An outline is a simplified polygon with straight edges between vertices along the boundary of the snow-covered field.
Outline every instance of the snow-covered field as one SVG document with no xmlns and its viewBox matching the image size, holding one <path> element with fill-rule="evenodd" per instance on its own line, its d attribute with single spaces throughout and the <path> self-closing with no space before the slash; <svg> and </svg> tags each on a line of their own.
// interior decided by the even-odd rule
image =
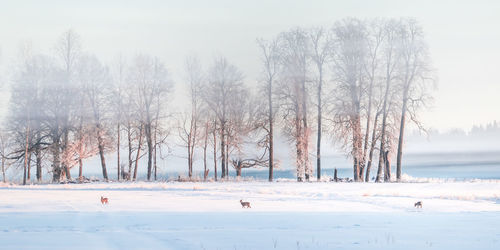
<svg viewBox="0 0 500 250">
<path fill-rule="evenodd" d="M 348 183 L 240 182 L 199 183 L 181 182 L 153 183 L 107 183 L 21 186 L 0 184 L 0 249 L 66 249 L 70 248 L 87 249 L 369 249 L 500 249 L 500 181 L 482 181 L 471 182 L 385 183 Z M 240 199 L 251 202 L 252 209 L 241 209 Z M 101 205 L 100 196 L 109 197 L 109 205 Z M 412 206 L 417 201 L 423 201 L 423 209 L 417 209 Z"/>
</svg>

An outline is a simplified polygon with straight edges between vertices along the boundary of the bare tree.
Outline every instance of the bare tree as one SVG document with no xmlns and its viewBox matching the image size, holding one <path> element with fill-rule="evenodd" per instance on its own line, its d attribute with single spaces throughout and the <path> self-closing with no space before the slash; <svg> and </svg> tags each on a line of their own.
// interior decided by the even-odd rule
<svg viewBox="0 0 500 250">
<path fill-rule="evenodd" d="M 159 59 L 143 55 L 138 55 L 134 61 L 130 73 L 130 81 L 136 88 L 137 93 L 136 97 L 136 101 L 144 132 L 144 136 L 147 142 L 148 156 L 147 179 L 151 181 L 151 177 L 153 168 L 153 156 L 155 144 L 153 140 L 156 120 L 160 118 L 157 114 L 164 112 L 164 102 L 171 88 L 171 82 L 169 75 L 165 66 Z"/>
<path fill-rule="evenodd" d="M 187 84 L 189 89 L 190 107 L 191 110 L 185 116 L 180 127 L 180 136 L 184 142 L 184 144 L 187 148 L 188 170 L 188 175 L 190 179 L 192 178 L 195 147 L 196 147 L 200 133 L 199 125 L 201 122 L 201 93 L 201 87 L 203 83 L 203 74 L 199 60 L 195 57 L 188 57 L 185 64 L 186 78 Z"/>
<path fill-rule="evenodd" d="M 228 140 L 231 118 L 231 108 L 239 105 L 241 95 L 237 95 L 243 88 L 243 75 L 236 67 L 228 62 L 225 58 L 221 57 L 216 59 L 209 72 L 208 77 L 208 83 L 204 97 L 204 99 L 210 109 L 214 114 L 216 118 L 220 137 L 221 167 L 222 171 L 221 178 L 225 178 L 228 174 L 228 169 L 227 165 L 228 157 Z"/>
<path fill-rule="evenodd" d="M 311 42 L 311 58 L 314 64 L 316 71 L 315 83 L 317 84 L 317 147 L 316 158 L 317 180 L 320 181 L 321 179 L 321 149 L 322 127 L 322 119 L 323 99 L 322 99 L 325 70 L 326 65 L 331 49 L 331 43 L 329 35 L 323 28 L 317 27 L 309 31 L 309 35 Z"/>
<path fill-rule="evenodd" d="M 378 119 L 380 115 L 380 98 L 377 94 L 377 90 L 376 86 L 380 84 L 381 59 L 380 52 L 385 35 L 384 28 L 385 23 L 383 19 L 375 19 L 367 23 L 367 52 L 368 56 L 367 61 L 365 64 L 365 69 L 368 83 L 367 96 L 366 122 L 365 129 L 363 152 L 363 158 L 360 167 L 360 179 L 363 179 L 363 172 L 366 171 L 365 182 L 369 181 L 371 167 L 372 163 L 373 153 L 375 149 L 375 145 L 377 140 L 377 129 Z M 372 115 L 374 106 L 376 107 L 375 112 L 375 116 L 372 123 Z M 369 139 L 371 131 L 371 142 Z M 368 160 L 367 157 L 367 152 L 368 154 Z"/>
<path fill-rule="evenodd" d="M 56 142 L 56 146 L 60 145 L 60 149 L 63 155 L 67 153 L 66 149 L 69 143 L 71 128 L 72 130 L 72 112 L 74 103 L 73 98 L 78 90 L 75 83 L 75 76 L 77 64 L 81 53 L 81 49 L 80 36 L 70 29 L 61 35 L 56 45 L 56 52 L 61 63 L 63 75 L 62 76 L 62 83 L 59 87 L 59 92 L 61 92 L 60 98 L 62 98 L 63 104 L 60 108 L 61 110 L 59 119 L 61 123 L 59 128 L 61 131 L 61 138 L 53 138 L 55 139 L 62 140 L 62 142 Z M 62 161 L 62 172 L 57 169 L 55 178 L 61 177 L 59 173 L 63 174 L 62 177 L 70 179 L 70 168 Z M 53 165 L 57 167 L 56 164 Z"/>
<path fill-rule="evenodd" d="M 203 121 L 204 126 L 203 127 L 203 131 L 201 139 L 203 140 L 202 148 L 203 150 L 203 161 L 204 171 L 203 178 L 205 182 L 208 178 L 209 170 L 207 167 L 207 151 L 209 139 L 210 128 L 210 124 L 208 120 L 204 120 L 206 121 Z"/>
<path fill-rule="evenodd" d="M 366 77 L 364 69 L 367 51 L 366 52 L 367 34 L 364 22 L 358 19 L 348 18 L 336 23 L 333 29 L 335 46 L 332 53 L 334 77 L 336 81 L 336 95 L 334 117 L 336 132 L 338 136 L 342 139 L 346 148 L 350 148 L 350 154 L 353 159 L 353 175 L 355 181 L 363 181 L 360 177 L 361 164 L 363 157 L 363 137 L 361 124 L 362 114 L 362 103 L 365 95 L 366 81 Z"/>
<path fill-rule="evenodd" d="M 112 68 L 113 88 L 113 98 L 114 116 L 116 128 L 116 142 L 117 164 L 117 179 L 118 181 L 123 174 L 121 172 L 121 167 L 120 150 L 121 142 L 122 126 L 124 114 L 124 103 L 126 84 L 125 86 L 126 72 L 126 61 L 123 57 L 119 57 Z"/>
<path fill-rule="evenodd" d="M 262 82 L 264 82 L 263 91 L 267 99 L 267 109 L 263 109 L 266 114 L 262 115 L 265 117 L 261 127 L 265 130 L 266 134 L 263 143 L 268 152 L 268 163 L 269 173 L 268 180 L 273 182 L 274 158 L 274 130 L 275 116 L 278 110 L 276 102 L 273 103 L 275 90 L 274 90 L 277 79 L 280 72 L 279 44 L 277 39 L 267 41 L 260 39 L 256 41 L 261 51 L 261 60 L 263 64 L 262 77 Z"/>
<path fill-rule="evenodd" d="M 6 182 L 6 173 L 5 175 L 6 167 L 7 155 L 6 150 L 8 146 L 9 141 L 8 134 L 4 131 L 0 131 L 0 148 L 1 160 L 2 180 L 5 184 Z"/>
<path fill-rule="evenodd" d="M 213 140 L 212 142 L 213 148 L 213 152 L 214 170 L 214 178 L 216 182 L 217 180 L 217 141 L 217 130 L 218 132 L 217 125 L 217 121 L 215 118 L 212 124 L 212 136 Z"/>
<path fill-rule="evenodd" d="M 424 39 L 423 30 L 416 20 L 407 18 L 401 20 L 400 30 L 398 35 L 401 36 L 401 54 L 402 59 L 401 68 L 401 89 L 402 103 L 400 121 L 397 155 L 397 181 L 401 180 L 404 133 L 407 114 L 409 114 L 411 120 L 415 122 L 419 128 L 423 127 L 417 119 L 416 113 L 421 106 L 425 105 L 429 98 L 427 94 L 428 89 L 428 85 L 432 80 L 427 46 Z"/>
<path fill-rule="evenodd" d="M 41 156 L 40 152 L 45 145 L 45 128 L 42 123 L 44 98 L 42 92 L 44 85 L 51 81 L 54 67 L 49 58 L 41 55 L 33 55 L 29 47 L 24 46 L 22 53 L 22 61 L 16 74 L 11 91 L 7 129 L 10 131 L 13 148 L 13 152 L 9 153 L 8 159 L 18 160 L 23 159 L 24 162 L 23 167 L 23 184 L 30 180 L 31 155 L 34 151 L 37 156 L 37 180 L 41 182 Z"/>
<path fill-rule="evenodd" d="M 280 76 L 280 99 L 283 100 L 281 104 L 283 114 L 285 122 L 285 132 L 295 143 L 296 153 L 297 181 L 308 181 L 312 171 L 311 165 L 309 159 L 309 142 L 311 132 L 308 123 L 308 99 L 307 79 L 308 59 L 310 51 L 309 41 L 306 32 L 300 28 L 296 28 L 284 33 L 279 34 L 280 53 L 280 57 L 283 68 L 282 74 Z"/>
<path fill-rule="evenodd" d="M 109 123 L 110 125 L 111 89 L 111 82 L 109 73 L 107 68 L 102 65 L 94 56 L 81 57 L 78 73 L 78 79 L 82 87 L 85 102 L 90 108 L 90 119 L 92 119 L 95 130 L 94 131 L 96 135 L 97 143 L 103 176 L 104 180 L 108 181 L 108 176 L 105 158 L 105 151 L 111 142 L 110 138 Z"/>
<path fill-rule="evenodd" d="M 380 182 L 382 178 L 382 171 L 384 174 L 384 181 L 390 181 L 391 177 L 391 170 L 387 161 L 388 154 L 391 150 L 386 146 L 389 138 L 387 130 L 390 125 L 388 119 L 392 107 L 396 106 L 391 104 L 391 100 L 394 100 L 394 83 L 397 79 L 397 67 L 400 61 L 400 54 L 398 50 L 399 44 L 398 29 L 399 23 L 395 20 L 388 20 L 384 26 L 385 40 L 383 51 L 383 62 L 385 87 L 382 108 L 382 118 L 379 153 L 379 165 L 378 167 L 376 181 Z"/>
</svg>

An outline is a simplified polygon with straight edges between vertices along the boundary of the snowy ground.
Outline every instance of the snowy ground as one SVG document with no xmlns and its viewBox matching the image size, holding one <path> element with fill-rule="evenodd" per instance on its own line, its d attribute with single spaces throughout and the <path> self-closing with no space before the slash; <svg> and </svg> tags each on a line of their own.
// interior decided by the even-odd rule
<svg viewBox="0 0 500 250">
<path fill-rule="evenodd" d="M 0 186 L 0 249 L 65 249 L 69 247 L 83 249 L 365 249 L 500 249 L 500 181 L 478 181 L 474 182 L 392 183 L 381 184 L 369 183 L 306 183 L 284 182 L 272 183 L 258 182 L 192 183 L 121 183 L 15 186 L 8 185 Z M 252 209 L 242 209 L 239 203 L 240 198 L 251 202 Z M 106 207 L 100 204 L 100 195 L 109 197 L 110 203 Z M 423 209 L 415 209 L 412 204 L 417 201 L 423 201 Z"/>
</svg>

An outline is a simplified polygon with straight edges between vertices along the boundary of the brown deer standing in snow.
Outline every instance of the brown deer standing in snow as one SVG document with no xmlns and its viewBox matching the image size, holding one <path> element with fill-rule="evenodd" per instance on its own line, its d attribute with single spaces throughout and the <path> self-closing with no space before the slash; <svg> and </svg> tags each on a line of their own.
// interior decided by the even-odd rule
<svg viewBox="0 0 500 250">
<path fill-rule="evenodd" d="M 250 203 L 251 202 L 243 202 L 241 199 L 240 202 L 242 206 L 242 208 L 248 207 L 246 208 L 251 208 Z"/>
<path fill-rule="evenodd" d="M 106 198 L 102 196 L 101 197 L 101 202 L 104 206 L 104 204 L 108 204 L 108 198 Z"/>
</svg>

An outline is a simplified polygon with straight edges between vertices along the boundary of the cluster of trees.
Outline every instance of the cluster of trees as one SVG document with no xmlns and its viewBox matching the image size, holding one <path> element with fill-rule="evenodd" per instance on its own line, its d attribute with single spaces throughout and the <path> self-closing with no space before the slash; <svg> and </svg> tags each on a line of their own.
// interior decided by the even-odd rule
<svg viewBox="0 0 500 250">
<path fill-rule="evenodd" d="M 42 181 L 42 167 L 47 167 L 52 176 L 52 181 L 57 182 L 72 178 L 70 174 L 70 169 L 79 166 L 79 180 L 83 178 L 83 160 L 91 157 L 99 155 L 104 180 L 109 180 L 107 168 L 105 154 L 116 149 L 118 159 L 117 174 L 118 179 L 136 179 L 139 158 L 147 154 L 147 177 L 149 181 L 156 172 L 156 150 L 165 140 L 165 135 L 169 131 L 162 127 L 161 119 L 165 117 L 166 109 L 165 103 L 172 86 L 167 69 L 162 62 L 156 58 L 145 55 L 137 55 L 131 63 L 119 59 L 114 67 L 109 67 L 100 62 L 95 56 L 82 52 L 79 35 L 72 31 L 67 31 L 59 39 L 52 55 L 34 54 L 29 45 L 23 46 L 21 59 L 17 66 L 12 86 L 6 129 L 2 133 L 2 165 L 6 162 L 22 166 L 24 184 L 31 179 L 31 163 L 36 164 L 36 181 Z M 121 133 L 125 134 L 128 145 L 128 166 L 120 163 L 120 137 Z M 1 169 L 5 172 L 5 166 Z"/>
<path fill-rule="evenodd" d="M 205 181 L 212 165 L 216 181 L 220 162 L 220 178 L 228 178 L 230 164 L 240 177 L 243 168 L 259 166 L 269 168 L 269 181 L 273 181 L 273 171 L 278 162 L 274 159 L 274 140 L 276 131 L 282 132 L 293 143 L 298 181 L 309 181 L 313 176 L 312 158 L 316 158 L 316 179 L 321 180 L 321 149 L 323 132 L 340 144 L 353 161 L 353 176 L 355 181 L 369 181 L 374 159 L 378 153 L 377 181 L 391 181 L 390 155 L 395 152 L 397 156 L 397 180 L 400 180 L 405 127 L 409 119 L 421 127 L 416 114 L 428 100 L 432 74 L 428 52 L 421 26 L 412 18 L 363 20 L 349 18 L 338 21 L 330 28 L 295 28 L 281 33 L 269 40 L 257 39 L 260 56 L 261 71 L 256 88 L 245 86 L 243 72 L 223 57 L 216 58 L 205 71 L 197 57 L 188 57 L 185 62 L 184 82 L 189 94 L 188 110 L 177 113 L 167 109 L 168 95 L 172 90 L 172 84 L 165 66 L 159 59 L 145 55 L 137 55 L 132 61 L 118 60 L 110 67 L 103 64 L 94 56 L 82 52 L 78 35 L 71 31 L 64 33 L 57 44 L 54 55 L 35 55 L 26 47 L 12 86 L 10 108 L 6 128 L 1 137 L 2 169 L 5 161 L 23 166 L 23 183 L 31 178 L 31 163 L 36 164 L 36 179 L 41 180 L 42 166 L 49 168 L 53 182 L 71 178 L 70 169 L 78 165 L 81 180 L 84 159 L 99 155 L 104 179 L 108 179 L 105 153 L 117 152 L 117 179 L 136 180 L 139 159 L 147 154 L 147 180 L 156 179 L 157 157 L 171 132 L 175 130 L 186 148 L 189 178 L 193 178 L 193 165 L 198 153 L 202 153 Z M 120 163 L 120 140 L 124 135 L 129 159 L 126 163 Z M 248 154 L 248 142 L 257 146 L 257 155 Z M 316 139 L 316 152 L 312 153 L 312 138 Z M 208 154 L 212 154 L 213 164 L 208 163 Z"/>
<path fill-rule="evenodd" d="M 216 60 L 204 78 L 198 65 L 196 85 L 191 81 L 192 112 L 188 128 L 183 127 L 188 149 L 191 176 L 195 140 L 198 136 L 196 125 L 205 129 L 200 135 L 203 142 L 205 170 L 206 166 L 206 145 L 210 134 L 214 155 L 217 150 L 217 138 L 220 142 L 219 148 L 223 179 L 227 175 L 228 159 L 232 157 L 232 163 L 239 175 L 243 167 L 264 166 L 269 168 L 269 180 L 273 180 L 273 170 L 275 166 L 273 141 L 276 124 L 294 145 L 297 181 L 308 181 L 314 175 L 310 158 L 316 157 L 316 179 L 321 180 L 321 148 L 322 132 L 325 132 L 342 146 L 353 160 L 353 177 L 355 181 L 369 181 L 371 169 L 378 153 L 377 181 L 391 181 L 391 154 L 396 153 L 396 180 L 401 179 L 405 127 L 408 121 L 412 121 L 422 129 L 416 113 L 431 99 L 429 94 L 434 82 L 430 59 L 422 28 L 416 20 L 410 18 L 361 20 L 353 18 L 339 20 L 330 28 L 295 28 L 278 34 L 275 38 L 268 40 L 258 39 L 257 43 L 260 53 L 262 71 L 259 79 L 259 85 L 252 95 L 256 98 L 247 98 L 250 91 L 242 83 L 242 76 L 238 69 L 222 59 Z M 263 152 L 260 157 L 246 158 L 241 146 L 247 137 L 260 138 L 256 142 Z M 311 154 L 311 142 L 315 132 L 316 152 Z M 205 93 L 200 99 L 196 98 L 201 92 Z M 217 172 L 217 162 L 213 162 Z M 187 72 L 193 72 L 189 66 Z"/>
</svg>

